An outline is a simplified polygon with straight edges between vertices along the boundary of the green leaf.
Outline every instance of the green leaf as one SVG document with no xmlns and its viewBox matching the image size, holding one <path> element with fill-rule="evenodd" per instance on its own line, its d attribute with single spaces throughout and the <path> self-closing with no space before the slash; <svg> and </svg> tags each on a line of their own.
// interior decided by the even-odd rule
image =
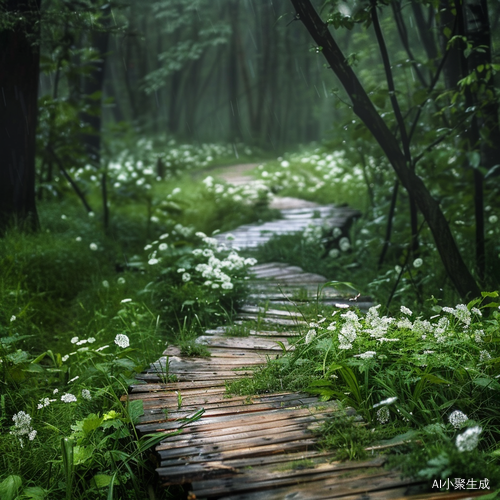
<svg viewBox="0 0 500 500">
<path fill-rule="evenodd" d="M 452 30 L 448 27 L 447 26 L 443 29 L 443 33 L 445 37 L 445 38 L 449 39 L 452 33 Z"/>
<path fill-rule="evenodd" d="M 75 446 L 73 452 L 73 457 L 74 465 L 79 465 L 91 458 L 95 448 L 91 447 L 79 446 Z"/>
<path fill-rule="evenodd" d="M 13 500 L 18 496 L 18 492 L 22 485 L 22 480 L 20 476 L 14 475 L 10 475 L 0 483 L 0 498 L 3 500 Z"/>
<path fill-rule="evenodd" d="M 489 292 L 484 291 L 482 292 L 481 293 L 482 297 L 490 297 L 495 298 L 493 297 L 498 297 L 499 295 L 497 291 Z"/>
<path fill-rule="evenodd" d="M 99 488 L 107 487 L 111 484 L 112 476 L 105 474 L 96 474 L 92 479 L 98 489 Z"/>
<path fill-rule="evenodd" d="M 82 423 L 82 427 L 81 427 L 85 435 L 88 435 L 95 430 L 100 427 L 103 421 L 103 418 L 95 414 L 90 414 L 84 419 Z"/>
<path fill-rule="evenodd" d="M 495 379 L 487 377 L 474 378 L 473 383 L 481 387 L 489 388 L 495 390 L 500 390 L 500 383 L 495 380 Z"/>
<path fill-rule="evenodd" d="M 140 417 L 145 414 L 144 413 L 143 402 L 142 400 L 133 400 L 135 401 L 130 401 L 128 404 L 128 412 L 130 420 L 131 423 L 135 425 L 139 422 L 139 417 Z"/>
<path fill-rule="evenodd" d="M 42 500 L 46 498 L 47 496 L 47 490 L 44 489 L 40 487 L 28 487 L 24 489 L 23 494 L 26 497 L 30 499 L 37 500 Z"/>
</svg>

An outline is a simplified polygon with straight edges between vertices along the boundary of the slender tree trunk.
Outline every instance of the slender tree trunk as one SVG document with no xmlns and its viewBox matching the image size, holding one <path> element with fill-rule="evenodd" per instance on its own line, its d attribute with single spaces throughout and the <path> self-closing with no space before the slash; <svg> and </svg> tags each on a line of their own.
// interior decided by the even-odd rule
<svg viewBox="0 0 500 500">
<path fill-rule="evenodd" d="M 460 296 L 464 298 L 471 295 L 475 297 L 480 296 L 480 289 L 464 262 L 453 237 L 448 223 L 438 203 L 432 196 L 420 177 L 406 164 L 406 159 L 393 135 L 375 108 L 351 67 L 346 63 L 346 58 L 333 38 L 326 24 L 322 21 L 309 0 L 291 0 L 297 14 L 313 38 L 316 44 L 322 47 L 322 53 L 348 94 L 352 103 L 354 113 L 363 121 L 383 150 L 395 171 L 400 181 L 405 188 L 414 198 L 432 233 L 443 264 L 451 280 Z"/>
<path fill-rule="evenodd" d="M 34 230 L 38 227 L 38 221 L 35 197 L 35 156 L 37 113 L 37 101 L 39 74 L 39 19 L 41 0 L 7 0 L 4 4 L 4 12 L 12 15 L 11 20 L 16 24 L 10 29 L 3 29 L 0 33 L 0 156 L 0 236 L 3 236 L 10 225 L 16 223 Z M 21 15 L 24 20 L 17 20 Z"/>
</svg>

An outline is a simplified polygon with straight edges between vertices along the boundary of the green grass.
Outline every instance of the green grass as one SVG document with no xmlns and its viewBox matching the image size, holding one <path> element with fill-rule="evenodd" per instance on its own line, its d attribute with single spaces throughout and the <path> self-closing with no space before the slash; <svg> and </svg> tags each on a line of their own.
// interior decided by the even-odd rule
<svg viewBox="0 0 500 500">
<path fill-rule="evenodd" d="M 235 254 L 218 250 L 195 234 L 197 230 L 209 234 L 216 229 L 226 229 L 274 215 L 266 211 L 265 194 L 230 192 L 226 186 L 216 193 L 201 182 L 194 183 L 190 173 L 177 173 L 145 189 L 131 181 L 114 188 L 110 172 L 110 226 L 106 235 L 103 230 L 98 191 L 91 191 L 92 182 L 85 183 L 85 172 L 79 172 L 77 181 L 88 188 L 87 198 L 97 212 L 88 215 L 62 184 L 54 187 L 60 198 L 39 203 L 41 230 L 28 235 L 13 228 L 0 242 L 0 301 L 0 370 L 2 377 L 0 388 L 0 497 L 71 499 L 104 498 L 181 498 L 184 494 L 177 489 L 161 490 L 154 485 L 154 466 L 148 459 L 149 450 L 164 436 L 137 436 L 134 427 L 143 412 L 141 401 L 127 403 L 121 400 L 136 375 L 160 357 L 167 341 L 179 345 L 183 356 L 204 356 L 209 354 L 206 347 L 196 343 L 197 335 L 215 322 L 227 322 L 246 291 L 244 279 L 249 263 Z M 214 286 L 207 286 L 196 266 L 207 262 L 212 251 L 220 258 L 226 276 L 219 275 L 212 278 Z M 158 374 L 166 380 L 173 380 L 166 367 Z M 227 263 L 238 261 L 239 268 L 232 270 Z M 191 168 L 199 174 L 203 168 Z"/>
</svg>

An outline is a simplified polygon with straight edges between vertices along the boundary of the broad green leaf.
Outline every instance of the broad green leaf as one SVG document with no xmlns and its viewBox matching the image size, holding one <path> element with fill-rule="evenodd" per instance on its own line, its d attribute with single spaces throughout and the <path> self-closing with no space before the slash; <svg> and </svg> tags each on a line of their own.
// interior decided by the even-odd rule
<svg viewBox="0 0 500 500">
<path fill-rule="evenodd" d="M 112 478 L 112 476 L 105 474 L 96 474 L 92 479 L 98 489 L 99 488 L 108 487 L 111 482 Z"/>
<path fill-rule="evenodd" d="M 0 483 L 0 498 L 3 500 L 13 500 L 18 496 L 18 492 L 22 485 L 22 480 L 20 476 L 14 475 L 10 475 Z"/>
<path fill-rule="evenodd" d="M 103 418 L 95 414 L 90 414 L 83 420 L 82 427 L 81 427 L 85 435 L 88 435 L 96 429 L 102 424 L 103 420 Z"/>
</svg>

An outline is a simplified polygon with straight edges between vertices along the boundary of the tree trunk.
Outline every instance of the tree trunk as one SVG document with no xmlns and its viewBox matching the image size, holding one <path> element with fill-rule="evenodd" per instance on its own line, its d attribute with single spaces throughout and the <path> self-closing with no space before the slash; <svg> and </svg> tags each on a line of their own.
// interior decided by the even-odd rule
<svg viewBox="0 0 500 500">
<path fill-rule="evenodd" d="M 326 24 L 322 21 L 309 0 L 291 0 L 298 16 L 314 39 L 316 44 L 322 48 L 322 53 L 342 84 L 349 96 L 355 113 L 365 124 L 379 144 L 389 160 L 403 186 L 414 198 L 432 233 L 444 266 L 459 295 L 464 298 L 471 296 L 475 297 L 480 296 L 479 287 L 465 264 L 453 238 L 450 228 L 438 202 L 434 199 L 420 177 L 416 175 L 414 171 L 406 165 L 405 157 L 398 145 L 397 140 L 375 108 L 351 67 L 346 63 L 346 58 L 334 40 Z"/>
<path fill-rule="evenodd" d="M 5 27 L 0 33 L 0 90 L 0 152 L 2 164 L 0 171 L 0 236 L 3 236 L 10 225 L 16 223 L 33 230 L 38 227 L 38 221 L 35 198 L 35 158 L 38 84 L 39 78 L 39 57 L 38 32 L 41 0 L 8 0 L 4 5 L 3 13 L 12 14 L 9 20 L 14 23 L 11 29 Z"/>
</svg>

